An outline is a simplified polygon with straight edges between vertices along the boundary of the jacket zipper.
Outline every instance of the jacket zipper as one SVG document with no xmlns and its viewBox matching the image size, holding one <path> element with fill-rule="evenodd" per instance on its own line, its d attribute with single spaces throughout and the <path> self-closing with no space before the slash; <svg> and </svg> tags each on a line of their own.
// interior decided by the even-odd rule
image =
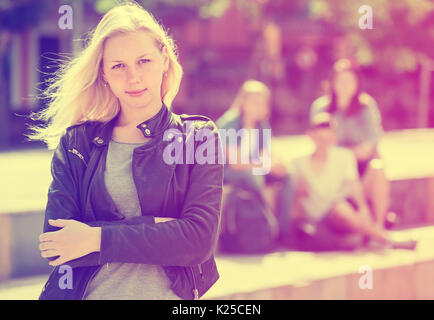
<svg viewBox="0 0 434 320">
<path fill-rule="evenodd" d="M 57 267 L 55 267 L 50 273 L 48 277 L 47 281 L 42 289 L 42 293 L 41 294 L 43 293 L 50 284 L 50 281 L 51 277 L 56 270 Z"/>
<path fill-rule="evenodd" d="M 203 276 L 202 267 L 200 263 L 199 266 L 198 264 L 201 279 L 203 279 Z"/>
<path fill-rule="evenodd" d="M 69 149 L 68 151 L 76 155 L 83 161 L 86 166 L 87 166 L 87 164 L 82 154 L 78 152 L 75 148 L 71 148 L 73 149 Z"/>
<path fill-rule="evenodd" d="M 198 300 L 199 298 L 199 293 L 197 288 L 196 281 L 193 270 L 193 268 L 191 265 L 189 268 L 191 272 L 193 280 L 193 291 L 192 289 L 193 294 L 193 298 L 194 300 Z"/>
<path fill-rule="evenodd" d="M 84 300 L 85 296 L 87 292 L 88 287 L 90 283 L 95 276 L 98 271 L 103 267 L 101 266 L 97 269 L 96 269 L 90 278 L 87 282 L 85 288 L 85 289 L 81 297 L 81 300 Z"/>
</svg>

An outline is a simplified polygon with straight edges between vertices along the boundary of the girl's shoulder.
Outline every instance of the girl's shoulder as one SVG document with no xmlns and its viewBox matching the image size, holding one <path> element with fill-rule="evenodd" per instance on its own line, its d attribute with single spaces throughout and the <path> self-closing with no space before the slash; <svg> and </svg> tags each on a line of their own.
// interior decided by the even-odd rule
<svg viewBox="0 0 434 320">
<path fill-rule="evenodd" d="M 213 131 L 217 129 L 217 127 L 213 120 L 207 116 L 195 114 L 194 115 L 188 114 L 174 114 L 173 112 L 174 117 L 177 118 L 178 125 L 182 128 L 183 128 L 187 131 L 189 130 L 188 129 L 192 127 L 196 130 L 203 129 L 209 129 Z"/>
<path fill-rule="evenodd" d="M 203 121 L 213 121 L 208 117 L 203 115 L 199 115 L 181 114 L 178 116 L 184 121 L 198 121 L 196 120 Z"/>
<path fill-rule="evenodd" d="M 104 124 L 104 123 L 100 121 L 90 120 L 85 120 L 87 121 L 82 121 L 78 123 L 71 125 L 66 128 L 66 131 L 70 131 L 85 130 L 85 128 L 92 127 L 97 127 Z"/>
<path fill-rule="evenodd" d="M 359 95 L 359 102 L 361 106 L 361 110 L 362 114 L 363 115 L 368 118 L 377 118 L 381 117 L 379 108 L 376 101 L 372 96 L 367 93 L 364 92 Z"/>
<path fill-rule="evenodd" d="M 239 110 L 234 108 L 231 108 L 226 111 L 223 114 L 216 122 L 217 126 L 220 128 L 227 129 L 232 128 L 236 129 L 240 129 L 239 127 L 241 126 L 240 119 L 240 115 Z"/>
<path fill-rule="evenodd" d="M 82 121 L 66 128 L 66 132 L 65 134 L 66 138 L 69 142 L 70 145 L 78 147 L 78 146 L 83 147 L 83 142 L 89 142 L 91 137 L 95 136 L 98 131 L 104 124 L 104 122 L 92 120 L 88 120 L 86 121 Z"/>
<path fill-rule="evenodd" d="M 361 92 L 363 93 L 360 93 L 358 99 L 361 106 L 365 109 L 378 109 L 376 101 L 372 96 L 365 92 Z"/>
<path fill-rule="evenodd" d="M 326 95 L 321 96 L 316 99 L 313 101 L 311 106 L 317 108 L 326 107 L 331 103 L 331 99 L 330 95 L 326 94 Z"/>
<path fill-rule="evenodd" d="M 314 116 L 319 113 L 327 111 L 331 103 L 331 99 L 330 95 L 325 95 L 321 96 L 312 102 L 310 110 L 310 119 L 313 119 Z"/>
</svg>

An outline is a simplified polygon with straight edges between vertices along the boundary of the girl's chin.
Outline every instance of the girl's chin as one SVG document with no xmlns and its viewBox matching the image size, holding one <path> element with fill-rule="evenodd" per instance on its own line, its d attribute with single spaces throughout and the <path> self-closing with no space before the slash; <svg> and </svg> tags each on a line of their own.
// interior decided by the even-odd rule
<svg viewBox="0 0 434 320">
<path fill-rule="evenodd" d="M 149 105 L 153 103 L 150 99 L 142 99 L 138 100 L 134 99 L 126 99 L 120 102 L 122 106 L 126 106 L 130 109 L 146 109 Z"/>
</svg>

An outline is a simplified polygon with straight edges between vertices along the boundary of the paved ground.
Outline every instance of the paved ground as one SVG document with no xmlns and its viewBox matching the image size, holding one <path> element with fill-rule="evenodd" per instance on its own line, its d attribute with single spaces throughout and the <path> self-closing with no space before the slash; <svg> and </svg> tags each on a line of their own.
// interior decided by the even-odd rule
<svg viewBox="0 0 434 320">
<path fill-rule="evenodd" d="M 43 286 L 45 282 L 49 275 L 43 275 L 41 276 L 37 276 L 17 279 L 13 279 L 5 282 L 0 282 L 0 300 L 34 300 L 38 299 L 40 293 Z"/>
</svg>

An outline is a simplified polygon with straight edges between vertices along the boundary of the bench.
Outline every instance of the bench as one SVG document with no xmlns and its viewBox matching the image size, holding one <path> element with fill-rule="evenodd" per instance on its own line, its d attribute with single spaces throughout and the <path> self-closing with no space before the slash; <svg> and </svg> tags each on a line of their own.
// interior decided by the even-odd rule
<svg viewBox="0 0 434 320">
<path fill-rule="evenodd" d="M 219 281 L 204 295 L 202 299 L 218 300 L 224 299 L 233 300 L 246 300 L 269 299 L 273 300 L 286 299 L 434 299 L 434 288 L 431 284 L 434 280 L 434 226 L 397 231 L 392 231 L 395 238 L 411 237 L 418 240 L 418 247 L 413 251 L 388 249 L 384 250 L 360 250 L 352 252 L 338 252 L 316 253 L 292 251 L 281 251 L 263 255 L 218 255 L 216 259 L 220 277 Z M 372 286 L 366 281 L 371 274 Z"/>
</svg>

